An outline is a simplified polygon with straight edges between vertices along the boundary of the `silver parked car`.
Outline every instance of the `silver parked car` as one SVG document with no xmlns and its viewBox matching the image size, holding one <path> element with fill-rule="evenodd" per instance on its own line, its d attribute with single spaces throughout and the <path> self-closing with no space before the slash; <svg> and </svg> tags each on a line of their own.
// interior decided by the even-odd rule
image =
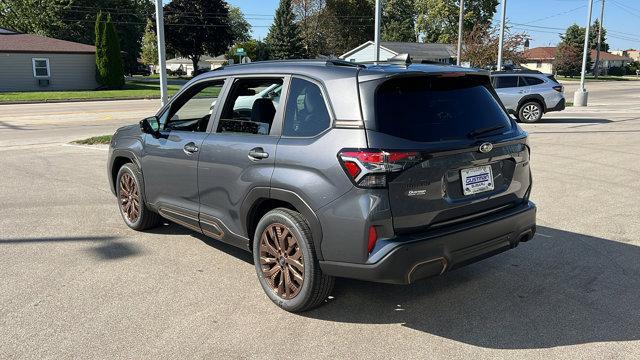
<svg viewBox="0 0 640 360">
<path fill-rule="evenodd" d="M 537 71 L 516 70 L 512 71 L 496 71 L 491 73 L 491 82 L 504 106 L 507 110 L 518 118 L 521 122 L 532 123 L 540 120 L 543 114 L 552 111 L 560 111 L 565 109 L 564 87 L 556 81 L 553 75 L 549 74 L 545 74 Z"/>
</svg>

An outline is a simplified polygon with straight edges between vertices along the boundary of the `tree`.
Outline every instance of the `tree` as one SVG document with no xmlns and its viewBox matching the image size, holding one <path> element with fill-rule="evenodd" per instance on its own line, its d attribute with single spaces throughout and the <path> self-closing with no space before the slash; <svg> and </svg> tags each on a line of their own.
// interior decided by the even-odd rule
<svg viewBox="0 0 640 360">
<path fill-rule="evenodd" d="M 382 17 L 382 23 L 381 36 L 384 41 L 416 42 L 415 21 L 414 22 L 415 15 L 414 0 L 387 0 L 384 5 Z"/>
<path fill-rule="evenodd" d="M 292 0 L 280 0 L 279 6 L 276 11 L 274 21 L 270 28 L 266 41 L 270 49 L 272 58 L 277 59 L 289 59 L 302 58 L 304 54 L 304 50 L 302 40 L 298 26 L 294 21 L 294 16 L 292 10 Z"/>
<path fill-rule="evenodd" d="M 158 65 L 158 57 L 157 38 L 154 29 L 154 22 L 150 19 L 148 19 L 144 34 L 142 38 L 141 51 L 141 59 L 143 64 L 150 65 Z"/>
<path fill-rule="evenodd" d="M 495 27 L 487 27 L 476 25 L 470 32 L 466 33 L 463 39 L 465 45 L 463 48 L 461 56 L 464 61 L 469 61 L 472 67 L 476 67 L 483 68 L 497 64 L 497 55 L 499 40 L 499 29 Z M 504 39 L 503 48 L 503 61 L 510 61 L 515 64 L 523 63 L 524 58 L 523 53 L 524 45 L 526 41 L 527 35 L 523 33 L 512 34 L 507 28 Z"/>
<path fill-rule="evenodd" d="M 237 7 L 233 6 L 229 6 L 229 21 L 231 29 L 233 41 L 234 43 L 250 41 L 251 37 L 251 30 L 252 28 L 249 22 L 245 19 L 244 15 L 241 10 Z"/>
<path fill-rule="evenodd" d="M 569 76 L 575 76 L 581 72 L 583 51 L 585 36 L 585 28 L 581 27 L 576 24 L 573 24 L 566 29 L 565 34 L 561 35 L 561 41 L 557 49 L 556 59 L 555 64 L 556 70 L 559 74 Z M 591 61 L 590 52 L 587 52 L 587 69 L 590 69 L 591 65 Z"/>
<path fill-rule="evenodd" d="M 309 58 L 313 58 L 324 52 L 326 46 L 323 38 L 321 34 L 322 23 L 321 14 L 327 1 L 324 0 L 292 0 L 292 11 L 299 28 L 305 52 L 305 57 Z"/>
<path fill-rule="evenodd" d="M 554 65 L 555 70 L 558 74 L 572 77 L 580 74 L 582 63 L 582 50 L 566 42 L 561 42 L 557 47 Z"/>
<path fill-rule="evenodd" d="M 95 77 L 98 84 L 103 86 L 106 85 L 107 71 L 107 63 L 108 59 L 106 53 L 106 44 L 105 40 L 106 26 L 106 22 L 104 21 L 102 12 L 99 12 L 96 17 L 94 32 L 95 34 L 96 60 L 96 73 Z"/>
<path fill-rule="evenodd" d="M 268 52 L 264 50 L 266 50 L 266 43 L 252 39 L 248 41 L 236 44 L 230 48 L 226 55 L 227 59 L 234 59 L 234 61 L 238 61 L 238 57 L 236 54 L 236 49 L 243 48 L 246 53 L 246 56 L 250 58 L 253 61 L 260 61 L 269 59 Z"/>
<path fill-rule="evenodd" d="M 590 49 L 597 49 L 598 39 L 598 34 L 600 26 L 600 22 L 597 18 L 591 26 L 589 37 Z M 602 33 L 600 50 L 603 51 L 608 52 L 610 47 L 606 40 L 606 32 L 607 34 L 606 28 L 602 27 Z"/>
<path fill-rule="evenodd" d="M 320 33 L 325 42 L 325 52 L 329 55 L 340 55 L 347 51 L 356 47 L 369 40 L 373 40 L 374 26 L 374 0 L 326 0 L 326 4 L 320 15 L 322 27 L 321 26 Z"/>
<path fill-rule="evenodd" d="M 112 89 L 120 89 L 124 84 L 124 76 L 121 50 L 117 33 L 109 15 L 105 17 L 100 11 L 96 18 L 95 29 L 96 39 L 95 37 L 96 55 L 96 80 L 101 86 Z"/>
<path fill-rule="evenodd" d="M 195 75 L 198 68 L 198 63 L 202 55 L 208 54 L 214 56 L 225 53 L 233 41 L 233 35 L 231 29 L 227 3 L 223 0 L 175 0 L 164 6 L 165 16 L 165 32 L 166 44 L 169 50 L 177 53 L 184 57 L 188 58 L 192 61 Z"/>
<path fill-rule="evenodd" d="M 416 26 L 418 34 L 422 36 L 422 40 L 426 42 L 452 43 L 458 36 L 459 0 L 415 0 L 415 4 L 417 15 Z M 463 20 L 463 28 L 464 32 L 472 31 L 475 25 L 489 27 L 496 10 L 498 4 L 498 0 L 474 0 L 472 1 L 465 1 L 465 10 Z"/>
</svg>

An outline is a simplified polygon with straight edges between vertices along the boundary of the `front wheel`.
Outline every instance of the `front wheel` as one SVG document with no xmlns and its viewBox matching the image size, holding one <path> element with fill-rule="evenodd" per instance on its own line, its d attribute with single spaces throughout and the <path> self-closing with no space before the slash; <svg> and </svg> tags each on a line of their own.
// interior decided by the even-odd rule
<svg viewBox="0 0 640 360">
<path fill-rule="evenodd" d="M 254 237 L 253 248 L 253 254 L 256 271 L 260 284 L 267 295 L 274 303 L 285 310 L 292 312 L 302 312 L 318 306 L 327 298 L 333 288 L 334 278 L 322 273 L 315 252 L 311 231 L 307 222 L 301 214 L 286 208 L 277 208 L 265 214 L 258 224 Z"/>
<path fill-rule="evenodd" d="M 120 212 L 125 223 L 131 228 L 135 230 L 144 230 L 158 225 L 162 218 L 157 214 L 153 212 L 146 206 L 144 194 L 144 187 L 141 170 L 135 164 L 131 163 L 127 163 L 119 169 L 116 180 L 116 193 Z"/>
<path fill-rule="evenodd" d="M 543 112 L 542 106 L 538 102 L 533 101 L 525 103 L 521 106 L 518 112 L 518 117 L 521 122 L 528 123 L 532 123 L 537 121 L 541 119 Z"/>
</svg>

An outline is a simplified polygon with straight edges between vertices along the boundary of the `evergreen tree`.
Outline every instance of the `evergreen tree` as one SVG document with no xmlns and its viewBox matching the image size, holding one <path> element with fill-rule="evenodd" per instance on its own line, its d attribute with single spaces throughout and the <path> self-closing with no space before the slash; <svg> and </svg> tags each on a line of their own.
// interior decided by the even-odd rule
<svg viewBox="0 0 640 360">
<path fill-rule="evenodd" d="M 124 87 L 124 75 L 122 55 L 118 36 L 114 25 L 111 20 L 111 16 L 108 16 L 106 21 L 105 28 L 104 43 L 105 41 L 105 54 L 107 58 L 106 86 L 110 88 L 117 89 Z"/>
<path fill-rule="evenodd" d="M 289 59 L 302 58 L 305 53 L 302 40 L 298 26 L 294 21 L 294 15 L 292 11 L 292 0 L 280 0 L 279 6 L 276 12 L 273 24 L 271 26 L 266 41 L 270 49 L 271 57 L 275 59 Z"/>
<path fill-rule="evenodd" d="M 154 22 L 150 19 L 148 19 L 144 34 L 142 38 L 141 53 L 141 59 L 143 64 L 150 65 L 156 65 L 158 62 L 158 56 L 157 39 L 156 35 L 154 31 Z"/>
<path fill-rule="evenodd" d="M 95 28 L 95 36 L 96 58 L 96 73 L 95 77 L 98 84 L 102 86 L 106 86 L 107 62 L 107 58 L 105 50 L 105 24 L 102 12 L 99 12 L 96 17 Z"/>
<path fill-rule="evenodd" d="M 591 26 L 590 31 L 590 49 L 597 49 L 598 38 L 598 34 L 600 26 L 599 20 L 597 18 Z M 606 28 L 602 27 L 602 34 L 600 50 L 608 52 L 610 47 L 606 40 L 606 35 L 607 33 Z"/>
<path fill-rule="evenodd" d="M 576 24 L 573 24 L 566 29 L 565 34 L 561 35 L 561 41 L 556 50 L 555 68 L 558 73 L 562 75 L 571 76 L 577 75 L 581 72 L 583 49 L 585 37 L 585 28 L 581 27 Z M 587 69 L 591 69 L 591 62 L 590 51 L 587 54 Z"/>
</svg>

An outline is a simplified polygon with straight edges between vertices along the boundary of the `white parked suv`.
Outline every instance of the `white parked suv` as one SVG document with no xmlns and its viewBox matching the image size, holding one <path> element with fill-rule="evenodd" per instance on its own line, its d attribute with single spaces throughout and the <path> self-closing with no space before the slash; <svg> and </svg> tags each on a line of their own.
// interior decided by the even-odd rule
<svg viewBox="0 0 640 360">
<path fill-rule="evenodd" d="M 511 71 L 495 71 L 491 73 L 491 82 L 504 106 L 511 113 L 515 115 L 521 122 L 532 123 L 540 120 L 543 114 L 552 111 L 561 111 L 565 109 L 564 87 L 550 74 L 545 74 L 538 71 L 522 70 L 513 70 Z"/>
</svg>

